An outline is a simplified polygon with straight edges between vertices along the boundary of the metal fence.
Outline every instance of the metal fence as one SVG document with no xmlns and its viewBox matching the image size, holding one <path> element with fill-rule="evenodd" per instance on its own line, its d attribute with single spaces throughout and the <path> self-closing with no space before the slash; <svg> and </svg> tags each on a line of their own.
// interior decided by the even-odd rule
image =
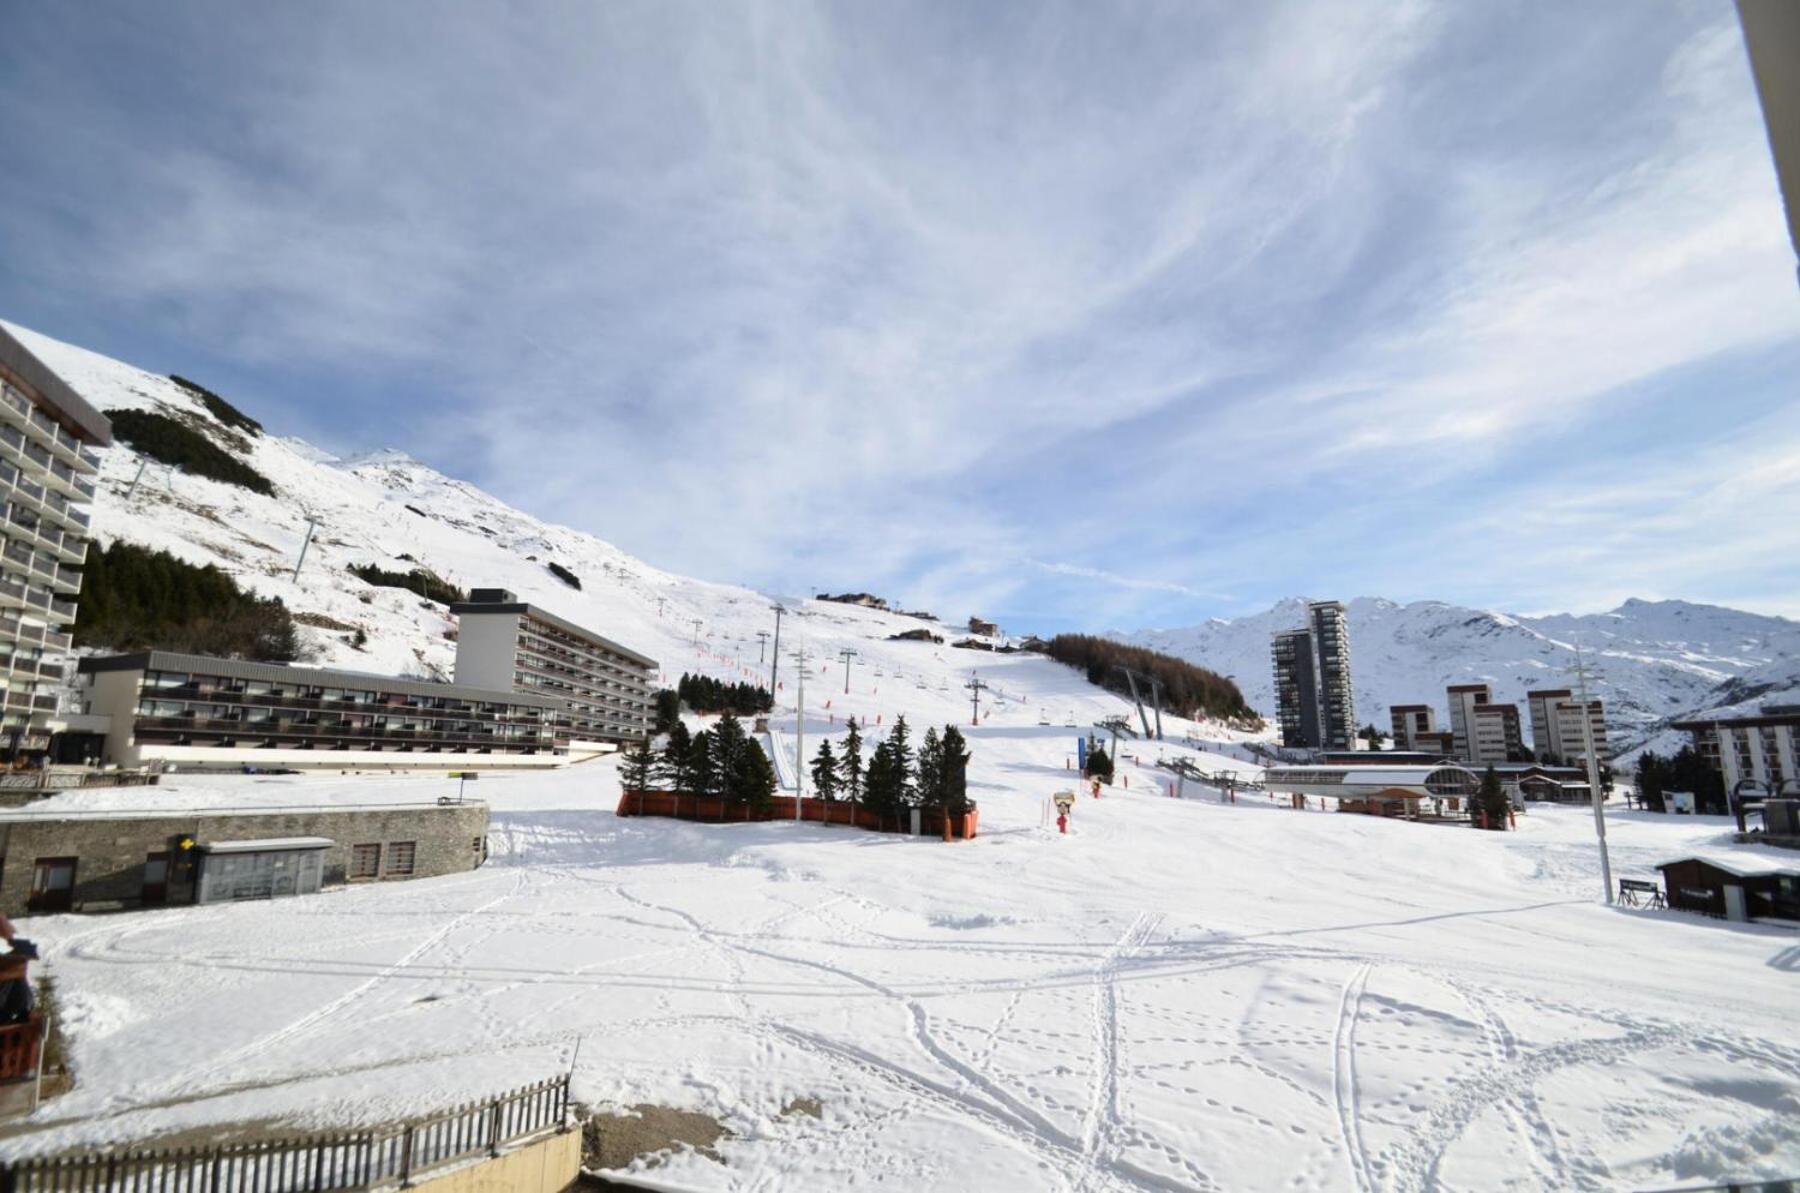
<svg viewBox="0 0 1800 1193">
<path fill-rule="evenodd" d="M 564 1075 L 404 1125 L 370 1131 L 326 1134 L 253 1143 L 166 1149 L 130 1149 L 44 1157 L 0 1163 L 0 1193 L 311 1193 L 395 1184 L 403 1188 L 428 1171 L 474 1157 L 498 1155 L 500 1147 L 546 1131 L 567 1129 L 570 1076 Z"/>
</svg>

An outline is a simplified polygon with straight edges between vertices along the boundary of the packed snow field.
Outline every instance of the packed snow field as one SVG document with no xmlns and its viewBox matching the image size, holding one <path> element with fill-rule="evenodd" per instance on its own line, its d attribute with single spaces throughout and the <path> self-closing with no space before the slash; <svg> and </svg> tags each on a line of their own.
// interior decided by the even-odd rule
<svg viewBox="0 0 1800 1193">
<path fill-rule="evenodd" d="M 1357 1189 L 1627 1187 L 1800 1171 L 1800 1046 L 1791 1029 L 1800 934 L 1598 906 L 1590 813 L 1538 807 L 1509 835 L 1275 807 L 1264 795 L 1168 797 L 1145 742 L 1103 799 L 1082 796 L 1067 837 L 1043 825 L 1044 797 L 1067 783 L 1073 730 L 1023 719 L 969 729 L 982 838 L 954 845 L 808 824 L 711 826 L 617 818 L 618 774 L 611 760 L 550 775 L 488 776 L 493 860 L 470 874 L 258 904 L 29 922 L 55 973 L 79 1082 L 39 1114 L 40 1133 L 7 1147 L 35 1151 L 222 1122 L 271 1121 L 321 1127 L 423 1110 L 575 1067 L 578 1098 L 594 1105 L 665 1104 L 715 1114 L 734 1132 L 717 1161 L 677 1155 L 652 1175 L 680 1188 Z M 156 795 L 209 803 L 430 797 L 450 787 L 444 778 L 189 779 Z M 1722 849 L 1723 821 L 1613 813 L 1615 866 L 1628 876 L 1674 854 Z M 797 1095 L 820 1099 L 823 1118 L 779 1113 Z"/>
</svg>

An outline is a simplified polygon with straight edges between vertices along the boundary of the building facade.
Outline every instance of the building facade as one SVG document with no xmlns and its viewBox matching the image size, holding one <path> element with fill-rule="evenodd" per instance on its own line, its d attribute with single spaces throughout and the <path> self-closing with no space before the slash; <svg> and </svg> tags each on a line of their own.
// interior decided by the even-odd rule
<svg viewBox="0 0 1800 1193">
<path fill-rule="evenodd" d="M 1728 794 L 1737 791 L 1744 782 L 1759 786 L 1766 794 L 1800 793 L 1800 769 L 1797 765 L 1796 739 L 1800 737 L 1800 705 L 1765 704 L 1757 715 L 1675 722 L 1672 727 L 1692 733 L 1695 751 L 1721 773 Z"/>
<path fill-rule="evenodd" d="M 553 698 L 561 705 L 555 733 L 560 748 L 574 753 L 589 753 L 643 740 L 649 733 L 655 660 L 527 603 L 518 602 L 509 591 L 497 589 L 475 589 L 470 600 L 450 607 L 460 620 L 455 668 L 456 682 Z"/>
<path fill-rule="evenodd" d="M 1559 764 L 1585 764 L 1586 750 L 1583 734 L 1581 704 L 1569 689 L 1532 689 L 1527 692 L 1534 754 L 1542 761 Z M 1589 700 L 1586 711 L 1597 758 L 1603 760 L 1607 755 L 1607 738 L 1603 701 Z"/>
<path fill-rule="evenodd" d="M 1277 632 L 1272 638 L 1271 651 L 1278 720 L 1283 748 L 1316 748 L 1322 745 L 1318 719 L 1317 690 L 1309 630 Z"/>
<path fill-rule="evenodd" d="M 0 742 L 0 749 L 10 756 L 40 752 L 50 746 L 47 721 L 58 712 L 54 687 L 62 677 L 89 539 L 88 503 L 93 502 L 99 459 L 96 449 L 111 444 L 111 423 L 49 369 L 6 326 L 0 324 L 0 499 L 4 504 L 4 520 L 0 522 Z"/>
<path fill-rule="evenodd" d="M 185 769 L 240 769 L 246 766 L 368 770 L 550 767 L 567 763 L 554 738 L 560 703 L 551 697 L 424 681 L 154 651 L 81 660 L 88 711 L 110 719 L 102 761 L 123 767 L 167 766 Z"/>
<path fill-rule="evenodd" d="M 211 866 L 210 901 L 275 897 L 333 885 L 430 877 L 473 870 L 486 859 L 487 805 L 470 803 L 192 810 L 145 813 L 126 811 L 46 812 L 23 810 L 0 812 L 0 910 L 11 916 L 69 911 L 110 911 L 196 902 Z M 279 854 L 290 854 L 291 866 L 279 866 Z"/>
<path fill-rule="evenodd" d="M 1491 688 L 1485 683 L 1449 685 L 1446 689 L 1454 756 L 1466 761 L 1474 760 L 1472 731 L 1474 710 L 1491 703 Z"/>
<path fill-rule="evenodd" d="M 1471 708 L 1469 718 L 1471 749 L 1469 761 L 1479 766 L 1517 761 L 1523 757 L 1523 743 L 1520 713 L 1517 705 L 1486 703 Z"/>
<path fill-rule="evenodd" d="M 1408 704 L 1390 706 L 1392 749 L 1396 751 L 1415 751 L 1421 749 L 1426 735 L 1437 733 L 1434 707 L 1423 704 Z"/>
<path fill-rule="evenodd" d="M 1318 688 L 1320 732 L 1323 747 L 1333 749 L 1349 749 L 1355 746 L 1357 730 L 1351 672 L 1350 650 L 1344 604 L 1337 601 L 1311 602 L 1308 610 Z"/>
</svg>

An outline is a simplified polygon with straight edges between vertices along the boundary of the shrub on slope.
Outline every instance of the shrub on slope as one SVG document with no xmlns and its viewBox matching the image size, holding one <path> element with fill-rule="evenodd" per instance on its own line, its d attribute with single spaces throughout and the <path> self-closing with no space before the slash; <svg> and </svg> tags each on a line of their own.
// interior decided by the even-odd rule
<svg viewBox="0 0 1800 1193">
<path fill-rule="evenodd" d="M 239 486 L 261 494 L 274 495 L 274 486 L 267 478 L 211 441 L 205 434 L 173 418 L 149 411 L 134 409 L 117 409 L 109 414 L 115 437 L 146 456 L 181 468 L 188 473 Z"/>
<path fill-rule="evenodd" d="M 458 603 L 467 600 L 464 590 L 443 579 L 428 568 L 416 567 L 407 572 L 390 571 L 373 564 L 351 564 L 347 570 L 372 586 L 391 587 L 409 590 L 426 599 L 446 604 Z"/>
<path fill-rule="evenodd" d="M 91 551 L 84 572 L 73 637 L 76 645 L 123 651 L 155 649 L 274 662 L 292 662 L 299 656 L 299 643 L 292 616 L 279 598 L 262 599 L 241 590 L 230 577 L 212 565 L 197 567 L 164 552 L 117 540 L 103 551 Z"/>
<path fill-rule="evenodd" d="M 1055 660 L 1083 670 L 1089 681 L 1112 692 L 1130 695 L 1130 685 L 1118 668 L 1123 665 L 1160 682 L 1163 708 L 1192 719 L 1210 718 L 1244 722 L 1259 721 L 1234 682 L 1214 672 L 1182 660 L 1150 650 L 1091 635 L 1061 633 L 1043 645 L 1046 653 Z M 1140 694 L 1147 704 L 1152 694 L 1140 680 Z"/>
<path fill-rule="evenodd" d="M 263 429 L 261 424 L 212 391 L 178 375 L 170 374 L 170 380 L 197 398 L 216 417 L 226 425 L 253 435 L 260 435 Z"/>
</svg>

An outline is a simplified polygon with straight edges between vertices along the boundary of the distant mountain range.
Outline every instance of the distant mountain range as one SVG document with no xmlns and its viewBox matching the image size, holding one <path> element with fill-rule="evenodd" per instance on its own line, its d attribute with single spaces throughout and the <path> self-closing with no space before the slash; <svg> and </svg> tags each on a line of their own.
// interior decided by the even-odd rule
<svg viewBox="0 0 1800 1193">
<path fill-rule="evenodd" d="M 1524 617 L 1430 601 L 1403 604 L 1363 596 L 1346 602 L 1358 721 L 1388 729 L 1391 703 L 1431 703 L 1446 721 L 1445 688 L 1448 684 L 1489 681 L 1498 701 L 1522 703 L 1529 687 L 1571 687 L 1576 645 L 1586 651 L 1598 674 L 1593 691 L 1607 703 L 1610 746 L 1618 754 L 1677 747 L 1686 736 L 1666 729 L 1671 720 L 1696 711 L 1750 711 L 1763 701 L 1800 698 L 1800 622 L 1691 602 L 1632 600 L 1601 614 Z M 1272 632 L 1303 626 L 1307 598 L 1295 597 L 1255 615 L 1115 636 L 1202 664 L 1233 677 L 1253 707 L 1268 716 L 1275 711 L 1268 643 Z"/>
</svg>

